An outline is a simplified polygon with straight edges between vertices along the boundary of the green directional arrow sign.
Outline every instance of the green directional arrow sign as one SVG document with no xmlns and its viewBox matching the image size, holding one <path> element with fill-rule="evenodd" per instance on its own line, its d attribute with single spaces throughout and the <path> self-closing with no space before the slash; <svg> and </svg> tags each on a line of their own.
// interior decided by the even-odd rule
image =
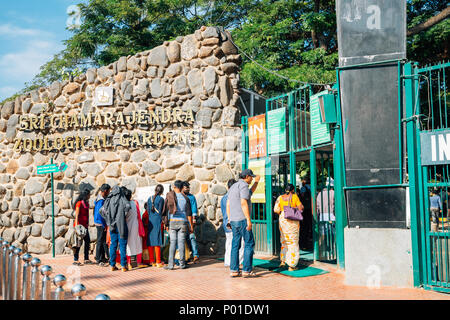
<svg viewBox="0 0 450 320">
<path fill-rule="evenodd" d="M 62 172 L 63 172 L 68 168 L 67 164 L 63 163 L 59 166 L 59 171 Z"/>
<path fill-rule="evenodd" d="M 56 173 L 60 171 L 60 170 L 57 164 L 48 164 L 50 165 L 38 166 L 37 169 L 37 174 L 41 174 Z"/>
</svg>

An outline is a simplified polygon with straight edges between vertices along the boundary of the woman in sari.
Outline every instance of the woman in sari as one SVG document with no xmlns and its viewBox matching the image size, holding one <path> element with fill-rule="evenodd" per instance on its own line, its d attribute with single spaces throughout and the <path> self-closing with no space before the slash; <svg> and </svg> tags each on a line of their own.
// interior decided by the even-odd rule
<svg viewBox="0 0 450 320">
<path fill-rule="evenodd" d="M 274 212 L 279 214 L 279 223 L 281 247 L 280 259 L 281 261 L 280 268 L 286 264 L 288 265 L 290 271 L 294 271 L 298 263 L 300 255 L 299 248 L 299 241 L 300 225 L 299 221 L 286 219 L 284 215 L 284 207 L 289 206 L 293 208 L 297 208 L 303 211 L 303 206 L 295 192 L 295 188 L 292 184 L 288 184 L 283 195 L 279 196 L 275 204 Z"/>
<path fill-rule="evenodd" d="M 147 267 L 142 263 L 142 239 L 145 235 L 145 233 L 141 218 L 137 201 L 131 200 L 132 193 L 130 189 L 124 188 L 124 194 L 128 201 L 130 201 L 131 208 L 126 217 L 126 221 L 128 229 L 127 249 L 126 250 L 128 270 L 132 270 L 131 261 L 131 256 L 136 256 L 137 263 L 139 268 Z"/>
</svg>

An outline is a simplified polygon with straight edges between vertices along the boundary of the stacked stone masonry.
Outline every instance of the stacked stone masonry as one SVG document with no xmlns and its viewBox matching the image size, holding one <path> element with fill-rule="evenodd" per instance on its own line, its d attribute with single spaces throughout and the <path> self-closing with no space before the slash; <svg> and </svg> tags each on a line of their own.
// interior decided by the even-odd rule
<svg viewBox="0 0 450 320">
<path fill-rule="evenodd" d="M 56 82 L 46 88 L 37 89 L 0 106 L 0 236 L 17 246 L 35 254 L 49 253 L 52 249 L 52 219 L 50 175 L 37 175 L 37 166 L 49 164 L 53 156 L 55 163 L 65 162 L 68 166 L 65 172 L 55 174 L 55 249 L 57 254 L 72 253 L 67 246 L 67 240 L 73 232 L 74 214 L 72 203 L 81 188 L 85 186 L 92 188 L 90 222 L 91 250 L 95 248 L 96 232 L 93 222 L 94 193 L 103 183 L 124 185 L 135 192 L 136 188 L 171 182 L 177 179 L 188 180 L 198 203 L 200 220 L 195 229 L 201 255 L 224 253 L 225 236 L 222 228 L 221 199 L 226 192 L 226 183 L 231 178 L 236 178 L 241 166 L 241 140 L 240 117 L 237 105 L 239 97 L 239 69 L 241 58 L 236 48 L 228 39 L 231 34 L 219 32 L 215 27 L 203 27 L 194 34 L 177 38 L 153 49 L 132 56 L 122 57 L 116 62 L 98 69 L 92 69 L 70 81 Z M 195 146 L 183 145 L 155 148 L 130 148 L 118 147 L 112 150 L 80 151 L 62 150 L 58 153 L 27 152 L 14 152 L 14 142 L 17 137 L 25 137 L 36 134 L 19 131 L 19 116 L 23 114 L 40 114 L 44 110 L 54 113 L 74 113 L 132 111 L 176 107 L 193 111 L 195 118 L 194 128 L 201 131 L 201 143 Z M 114 87 L 114 106 L 96 107 L 94 101 L 94 93 L 97 86 Z M 112 130 L 105 127 L 102 132 L 111 135 L 119 134 L 122 129 Z"/>
</svg>

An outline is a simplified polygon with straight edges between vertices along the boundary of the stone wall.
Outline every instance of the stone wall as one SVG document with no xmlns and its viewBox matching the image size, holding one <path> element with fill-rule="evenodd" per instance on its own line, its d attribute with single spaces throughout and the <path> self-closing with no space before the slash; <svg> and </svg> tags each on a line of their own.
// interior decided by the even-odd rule
<svg viewBox="0 0 450 320">
<path fill-rule="evenodd" d="M 31 253 L 51 253 L 51 235 L 52 231 L 50 175 L 37 175 L 37 166 L 49 164 L 52 156 L 56 164 L 64 162 L 69 166 L 65 172 L 55 174 L 55 212 L 56 254 L 71 253 L 66 243 L 73 230 L 74 213 L 72 203 L 81 187 L 88 186 L 96 190 L 103 183 L 124 185 L 134 192 L 137 187 L 150 186 L 160 183 L 170 183 L 177 179 L 190 180 L 192 193 L 197 197 L 201 222 L 195 228 L 201 254 L 223 253 L 225 240 L 221 221 L 220 200 L 226 192 L 226 181 L 236 176 L 241 167 L 240 143 L 241 139 L 240 118 L 237 103 L 239 96 L 239 68 L 241 58 L 233 44 L 228 40 L 229 34 L 221 33 L 214 27 L 203 27 L 192 35 L 177 38 L 151 50 L 131 56 L 121 58 L 116 62 L 98 69 L 92 69 L 70 81 L 56 82 L 47 88 L 40 88 L 1 106 L 0 137 L 0 236 Z M 201 142 L 198 146 L 181 145 L 158 148 L 130 148 L 118 147 L 112 150 L 84 151 L 62 150 L 56 153 L 14 151 L 14 143 L 17 138 L 35 135 L 18 130 L 20 115 L 30 114 L 39 115 L 45 110 L 55 113 L 84 113 L 97 111 L 122 112 L 170 107 L 193 111 L 195 118 L 194 128 L 201 131 Z M 114 105 L 110 107 L 96 107 L 93 97 L 97 86 L 114 87 Z M 93 223 L 93 213 L 91 209 L 90 225 L 91 249 L 95 248 L 96 232 Z M 114 136 L 121 133 L 105 128 L 103 132 Z M 90 205 L 92 209 L 96 196 L 91 196 Z"/>
</svg>

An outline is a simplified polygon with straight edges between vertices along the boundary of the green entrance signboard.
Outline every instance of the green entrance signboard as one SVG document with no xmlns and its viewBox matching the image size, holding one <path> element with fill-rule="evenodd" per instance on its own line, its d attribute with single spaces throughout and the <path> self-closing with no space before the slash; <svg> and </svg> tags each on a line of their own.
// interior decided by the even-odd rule
<svg viewBox="0 0 450 320">
<path fill-rule="evenodd" d="M 268 140 L 268 150 L 269 154 L 274 154 L 284 152 L 286 151 L 286 108 L 282 108 L 274 110 L 267 112 L 267 118 Z"/>
<path fill-rule="evenodd" d="M 331 142 L 331 135 L 329 125 L 325 123 L 321 123 L 320 112 L 319 100 L 319 96 L 323 95 L 328 93 L 328 91 L 324 91 L 313 95 L 310 97 L 311 129 L 312 145 L 317 145 L 322 143 Z"/>
</svg>

